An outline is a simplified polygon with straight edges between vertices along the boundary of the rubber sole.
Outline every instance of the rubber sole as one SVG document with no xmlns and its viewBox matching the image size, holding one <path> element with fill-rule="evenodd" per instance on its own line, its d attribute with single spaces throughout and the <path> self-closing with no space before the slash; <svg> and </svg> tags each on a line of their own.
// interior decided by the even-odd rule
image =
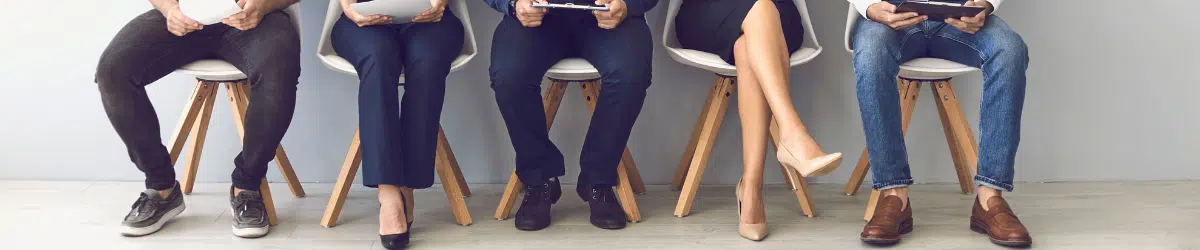
<svg viewBox="0 0 1200 250">
<path fill-rule="evenodd" d="M 972 218 L 970 222 L 970 229 L 975 232 L 986 235 L 988 236 L 990 241 L 995 244 L 1008 247 L 1029 247 L 1032 243 L 1032 241 L 1016 240 L 1005 240 L 997 239 L 991 236 L 990 232 L 986 228 L 986 227 L 983 223 L 979 222 Z"/>
<path fill-rule="evenodd" d="M 258 238 L 266 236 L 269 232 L 270 225 L 265 226 L 267 227 L 259 228 L 242 228 L 240 229 L 235 226 L 230 226 L 232 227 L 232 231 L 234 235 L 242 238 Z"/>
<path fill-rule="evenodd" d="M 907 220 L 909 221 L 902 222 L 899 229 L 899 236 L 887 238 L 883 237 L 860 237 L 860 240 L 865 243 L 875 245 L 890 245 L 899 243 L 901 239 L 900 235 L 911 233 L 913 230 L 913 220 Z"/>
<path fill-rule="evenodd" d="M 160 230 L 165 223 L 182 213 L 186 208 L 186 204 L 181 204 L 180 206 L 173 209 L 164 214 L 156 223 L 148 226 L 139 228 L 129 227 L 122 227 L 121 235 L 129 237 L 138 237 L 152 234 Z"/>
</svg>

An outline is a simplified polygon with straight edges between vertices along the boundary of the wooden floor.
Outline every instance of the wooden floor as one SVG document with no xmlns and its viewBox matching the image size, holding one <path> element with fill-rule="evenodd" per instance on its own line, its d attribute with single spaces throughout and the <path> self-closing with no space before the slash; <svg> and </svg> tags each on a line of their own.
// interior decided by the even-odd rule
<svg viewBox="0 0 1200 250">
<path fill-rule="evenodd" d="M 813 184 L 813 198 L 818 214 L 814 219 L 802 216 L 795 200 L 783 186 L 771 186 L 766 190 L 770 236 L 761 242 L 751 242 L 737 236 L 734 194 L 731 186 L 703 186 L 691 216 L 679 219 L 671 215 L 678 193 L 661 186 L 649 186 L 649 193 L 637 197 L 644 220 L 617 232 L 594 228 L 587 223 L 587 206 L 568 191 L 553 209 L 554 225 L 540 232 L 515 231 L 512 220 L 498 221 L 492 218 L 502 185 L 471 185 L 476 195 L 467 199 L 475 224 L 468 226 L 456 226 L 439 187 L 418 191 L 413 249 L 870 249 L 858 240 L 867 193 L 846 197 L 838 184 Z M 116 228 L 143 185 L 137 182 L 50 182 L 0 181 L 0 249 L 308 249 L 382 249 L 377 238 L 377 204 L 372 190 L 357 186 L 352 190 L 338 227 L 326 228 L 317 225 L 333 185 L 307 183 L 308 198 L 292 198 L 283 184 L 273 184 L 280 222 L 265 239 L 239 239 L 230 234 L 231 221 L 226 194 L 229 184 L 201 183 L 187 199 L 187 210 L 156 234 L 139 238 L 120 237 Z M 1200 182 L 1082 183 L 1018 184 L 1019 192 L 1008 196 L 1016 211 L 1033 233 L 1036 249 L 1200 249 Z M 972 196 L 959 194 L 956 184 L 914 185 L 912 196 L 916 227 L 895 249 L 1000 249 L 988 242 L 986 237 L 967 230 Z"/>
</svg>

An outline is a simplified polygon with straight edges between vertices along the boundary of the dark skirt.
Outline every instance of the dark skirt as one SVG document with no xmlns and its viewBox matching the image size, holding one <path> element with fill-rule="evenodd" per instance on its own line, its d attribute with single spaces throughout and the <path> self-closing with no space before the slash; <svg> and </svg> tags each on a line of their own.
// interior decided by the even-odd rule
<svg viewBox="0 0 1200 250">
<path fill-rule="evenodd" d="M 734 65 L 734 54 L 733 47 L 737 40 L 742 34 L 742 23 L 753 6 L 758 0 L 683 0 L 675 20 L 677 38 L 683 48 L 702 51 L 718 55 L 729 64 Z M 782 28 L 789 54 L 799 50 L 804 41 L 804 28 L 801 15 L 792 0 L 777 0 L 773 3 L 779 11 Z"/>
</svg>

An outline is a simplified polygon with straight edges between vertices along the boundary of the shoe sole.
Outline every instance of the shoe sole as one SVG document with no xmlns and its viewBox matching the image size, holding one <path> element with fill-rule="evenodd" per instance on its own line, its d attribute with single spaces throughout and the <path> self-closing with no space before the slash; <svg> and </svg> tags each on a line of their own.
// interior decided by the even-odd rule
<svg viewBox="0 0 1200 250">
<path fill-rule="evenodd" d="M 983 223 L 979 222 L 972 218 L 970 222 L 970 229 L 980 234 L 988 235 L 990 241 L 994 244 L 1009 247 L 1027 247 L 1031 245 L 1033 241 L 1015 240 L 1003 240 L 992 237 L 990 233 L 986 228 L 986 227 Z"/>
<path fill-rule="evenodd" d="M 124 226 L 121 232 L 121 235 L 129 237 L 137 237 L 152 234 L 160 230 L 164 226 L 166 222 L 172 219 L 182 213 L 186 209 L 186 205 L 181 203 L 181 205 L 167 212 L 154 224 L 144 227 L 137 228 Z"/>
<path fill-rule="evenodd" d="M 232 227 L 232 231 L 234 235 L 242 238 L 258 238 L 268 235 L 270 226 L 268 225 L 261 228 L 240 228 L 240 229 L 235 226 L 230 226 Z"/>
<path fill-rule="evenodd" d="M 860 237 L 860 240 L 865 243 L 873 245 L 890 245 L 899 243 L 901 240 L 901 236 L 891 238 L 875 237 Z M 913 224 L 912 220 L 911 220 L 901 223 L 899 231 L 900 235 L 911 233 L 913 229 Z"/>
<path fill-rule="evenodd" d="M 521 231 L 539 231 L 549 227 L 549 225 L 545 225 L 547 226 L 539 227 L 533 227 L 519 226 L 515 226 L 516 228 L 517 229 Z"/>
</svg>

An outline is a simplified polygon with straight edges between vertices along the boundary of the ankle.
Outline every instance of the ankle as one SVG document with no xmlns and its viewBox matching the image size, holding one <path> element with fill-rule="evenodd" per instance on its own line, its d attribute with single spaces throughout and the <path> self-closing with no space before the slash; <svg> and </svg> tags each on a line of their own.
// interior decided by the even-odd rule
<svg viewBox="0 0 1200 250">
<path fill-rule="evenodd" d="M 159 198 L 165 199 L 169 198 L 170 194 L 173 193 L 174 189 L 178 187 L 175 186 L 173 186 L 169 188 L 164 190 L 157 190 L 158 194 L 161 197 Z"/>
<path fill-rule="evenodd" d="M 889 196 L 895 196 L 901 199 L 903 205 L 902 209 L 906 209 L 908 207 L 909 199 L 909 189 L 906 187 L 902 187 L 898 188 L 894 188 L 881 191 L 884 197 Z"/>
<path fill-rule="evenodd" d="M 983 209 L 986 211 L 989 209 L 988 202 L 991 198 L 996 197 L 1002 197 L 1002 191 L 985 186 L 979 185 L 976 191 L 977 195 L 977 199 Z"/>
</svg>

